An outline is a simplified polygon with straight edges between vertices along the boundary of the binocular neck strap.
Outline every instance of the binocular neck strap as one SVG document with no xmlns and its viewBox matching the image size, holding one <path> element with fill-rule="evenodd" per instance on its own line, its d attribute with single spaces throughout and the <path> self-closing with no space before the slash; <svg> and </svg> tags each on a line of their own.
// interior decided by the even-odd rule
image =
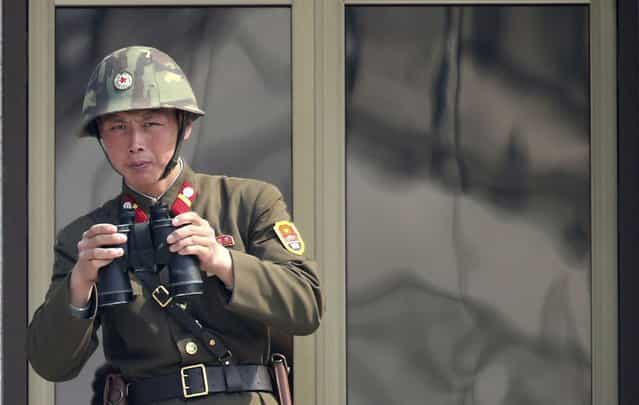
<svg viewBox="0 0 639 405">
<path fill-rule="evenodd" d="M 137 270 L 135 274 L 141 282 L 144 287 L 149 291 L 151 296 L 158 306 L 167 311 L 174 319 L 179 324 L 186 330 L 199 340 L 208 351 L 212 354 L 222 363 L 226 365 L 230 364 L 231 352 L 223 343 L 219 338 L 217 333 L 210 329 L 204 327 L 200 321 L 187 311 L 186 306 L 177 302 L 170 294 L 167 288 L 159 282 L 159 277 L 156 273 L 142 270 Z"/>
</svg>

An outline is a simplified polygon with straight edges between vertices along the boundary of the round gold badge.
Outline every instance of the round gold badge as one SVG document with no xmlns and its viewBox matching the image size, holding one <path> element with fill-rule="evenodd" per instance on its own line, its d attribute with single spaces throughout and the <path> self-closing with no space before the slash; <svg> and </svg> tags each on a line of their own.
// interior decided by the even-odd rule
<svg viewBox="0 0 639 405">
<path fill-rule="evenodd" d="M 186 353 L 190 355 L 194 355 L 197 353 L 198 349 L 198 347 L 196 343 L 191 341 L 187 343 L 185 347 Z"/>
</svg>

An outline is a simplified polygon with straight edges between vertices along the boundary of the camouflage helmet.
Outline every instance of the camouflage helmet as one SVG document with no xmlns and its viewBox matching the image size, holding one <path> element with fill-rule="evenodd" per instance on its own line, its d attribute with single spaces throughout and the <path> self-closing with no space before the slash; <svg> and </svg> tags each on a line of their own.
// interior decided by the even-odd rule
<svg viewBox="0 0 639 405">
<path fill-rule="evenodd" d="M 195 119 L 205 114 L 199 107 L 189 82 L 182 70 L 170 56 L 152 47 L 140 46 L 132 46 L 117 50 L 108 55 L 97 65 L 90 78 L 85 93 L 82 110 L 82 123 L 81 136 L 97 136 L 97 128 L 94 121 L 97 117 L 114 112 L 155 108 L 172 108 L 186 112 Z"/>
</svg>

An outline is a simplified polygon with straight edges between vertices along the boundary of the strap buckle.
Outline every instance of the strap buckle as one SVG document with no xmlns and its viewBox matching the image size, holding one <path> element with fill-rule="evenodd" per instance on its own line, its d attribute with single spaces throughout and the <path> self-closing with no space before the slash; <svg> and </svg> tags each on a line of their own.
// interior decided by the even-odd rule
<svg viewBox="0 0 639 405">
<path fill-rule="evenodd" d="M 208 395 L 209 388 L 207 375 L 205 365 L 201 363 L 196 365 L 186 366 L 181 368 L 180 373 L 183 397 L 186 399 L 196 397 Z M 201 381 L 195 381 L 188 385 L 187 380 L 199 376 Z M 199 373 L 191 373 L 191 371 L 199 371 Z"/>
<path fill-rule="evenodd" d="M 170 294 L 166 287 L 160 285 L 153 290 L 151 294 L 154 300 L 163 308 L 169 305 L 173 298 Z"/>
</svg>

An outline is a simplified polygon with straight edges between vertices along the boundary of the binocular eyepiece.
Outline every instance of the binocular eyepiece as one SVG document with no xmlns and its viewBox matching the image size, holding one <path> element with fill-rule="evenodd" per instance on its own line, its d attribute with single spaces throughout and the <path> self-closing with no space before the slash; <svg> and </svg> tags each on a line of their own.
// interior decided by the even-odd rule
<svg viewBox="0 0 639 405">
<path fill-rule="evenodd" d="M 160 272 L 165 265 L 168 271 L 169 283 L 168 287 L 172 297 L 203 294 L 202 281 L 197 257 L 181 255 L 169 251 L 166 237 L 176 229 L 171 223 L 168 207 L 164 204 L 156 204 L 150 208 L 150 221 L 143 223 L 135 223 L 135 210 L 122 207 L 119 214 L 118 232 L 127 235 L 127 241 L 123 244 L 115 247 L 124 248 L 124 255 L 114 260 L 98 273 L 98 305 L 101 307 L 127 303 L 133 300 L 133 294 L 128 271 L 143 271 Z"/>
</svg>

